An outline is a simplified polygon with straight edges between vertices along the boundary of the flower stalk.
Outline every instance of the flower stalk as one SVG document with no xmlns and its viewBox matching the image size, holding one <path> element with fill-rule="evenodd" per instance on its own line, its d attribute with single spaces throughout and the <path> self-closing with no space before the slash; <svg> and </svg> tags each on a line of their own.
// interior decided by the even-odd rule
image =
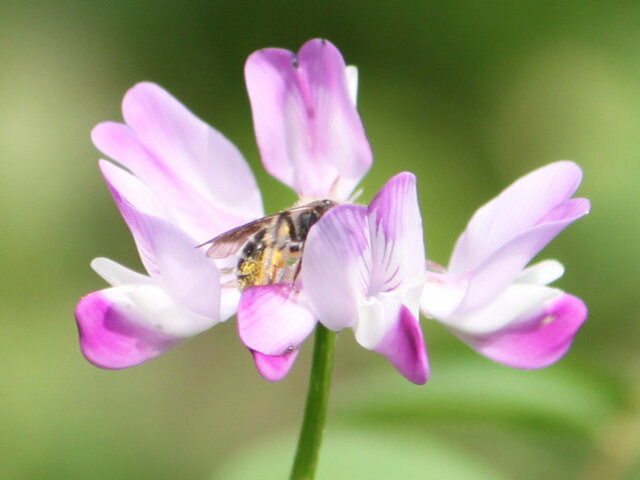
<svg viewBox="0 0 640 480">
<path fill-rule="evenodd" d="M 333 359 L 335 333 L 319 324 L 316 329 L 310 377 L 304 416 L 293 467 L 291 473 L 290 480 L 312 480 L 315 476 L 325 423 L 330 390 Z"/>
</svg>

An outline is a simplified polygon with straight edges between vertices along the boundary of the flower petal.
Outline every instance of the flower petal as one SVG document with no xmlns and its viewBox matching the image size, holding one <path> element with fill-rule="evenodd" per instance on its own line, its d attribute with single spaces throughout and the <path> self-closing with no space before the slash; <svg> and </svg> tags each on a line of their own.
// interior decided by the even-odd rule
<svg viewBox="0 0 640 480">
<path fill-rule="evenodd" d="M 154 281 L 149 277 L 134 271 L 110 259 L 102 257 L 99 257 L 92 260 L 90 265 L 93 270 L 108 283 L 112 286 L 118 286 L 128 284 L 154 284 Z"/>
<path fill-rule="evenodd" d="M 276 382 L 281 380 L 287 375 L 296 359 L 300 350 L 296 349 L 283 355 L 272 356 L 263 354 L 255 351 L 251 351 L 256 368 L 262 377 L 271 382 Z"/>
<path fill-rule="evenodd" d="M 252 108 L 255 132 L 263 163 L 268 172 L 292 188 L 302 196 L 320 198 L 332 196 L 345 201 L 372 164 L 372 154 L 359 116 L 352 98 L 353 89 L 348 83 L 345 63 L 339 51 L 329 41 L 316 39 L 304 44 L 297 55 L 287 50 L 272 48 L 257 51 L 250 56 L 245 66 L 245 77 Z"/>
<path fill-rule="evenodd" d="M 374 350 L 386 356 L 391 363 L 410 381 L 420 385 L 425 384 L 429 376 L 429 368 L 426 347 L 420 327 L 418 322 L 407 307 L 402 305 L 399 310 L 397 320 L 393 326 L 389 329 Z"/>
<path fill-rule="evenodd" d="M 114 369 L 127 368 L 144 362 L 173 348 L 186 339 L 193 331 L 193 325 L 203 321 L 173 303 L 159 287 L 148 285 L 134 285 L 110 288 L 92 293 L 82 298 L 76 308 L 75 314 L 79 330 L 81 350 L 87 359 L 92 363 L 103 368 Z"/>
<path fill-rule="evenodd" d="M 537 308 L 563 292 L 558 289 L 536 285 L 527 285 L 514 283 L 493 301 L 482 308 L 467 314 L 457 312 L 445 318 L 436 318 L 441 322 L 459 331 L 474 335 L 480 335 L 494 332 L 513 324 L 518 319 L 525 318 L 527 313 Z"/>
<path fill-rule="evenodd" d="M 469 281 L 467 293 L 458 310 L 459 313 L 470 312 L 479 308 L 489 302 L 515 280 L 530 260 L 569 224 L 588 213 L 589 209 L 589 202 L 585 199 L 572 199 L 562 205 L 563 216 L 535 226 L 510 241 L 489 256 L 476 270 Z"/>
<path fill-rule="evenodd" d="M 182 105 L 159 86 L 149 83 L 142 83 L 133 87 L 125 96 L 123 103 L 123 114 L 129 126 L 112 122 L 108 122 L 98 125 L 91 134 L 97 147 L 129 169 L 166 202 L 179 223 L 202 242 L 249 220 L 261 217 L 263 213 L 260 196 L 254 179 L 245 160 L 233 145 L 221 135 L 192 114 Z"/>
<path fill-rule="evenodd" d="M 427 271 L 427 279 L 422 292 L 420 302 L 420 308 L 423 314 L 427 317 L 441 320 L 447 318 L 454 313 L 466 294 L 466 283 L 458 281 L 446 274 L 441 274 Z"/>
<path fill-rule="evenodd" d="M 140 221 L 141 216 L 151 215 L 157 218 L 170 218 L 160 201 L 140 180 L 123 169 L 101 159 L 99 165 L 114 200 L 132 234 L 143 264 L 148 273 L 154 276 L 159 276 L 159 269 L 153 245 L 153 239 L 143 227 L 145 223 Z"/>
<path fill-rule="evenodd" d="M 152 194 L 137 179 L 120 168 L 103 161 L 101 166 L 116 203 L 132 233 L 144 264 L 151 276 L 160 280 L 176 303 L 183 305 L 197 314 L 217 320 L 220 316 L 220 285 L 217 265 L 201 251 L 195 248 L 198 243 L 168 220 L 146 213 L 154 209 L 147 206 L 155 207 Z M 122 194 L 133 196 L 135 204 Z M 129 188 L 137 183 L 137 188 Z M 148 210 L 141 210 L 138 205 Z"/>
<path fill-rule="evenodd" d="M 346 66 L 345 71 L 347 78 L 348 89 L 351 100 L 353 102 L 354 106 L 357 105 L 358 81 L 358 71 L 357 67 L 352 65 Z"/>
<path fill-rule="evenodd" d="M 560 278 L 561 278 L 564 273 L 564 268 L 562 264 L 555 260 L 544 260 L 524 269 L 516 279 L 515 282 L 520 284 L 543 285 L 547 285 Z"/>
<path fill-rule="evenodd" d="M 288 284 L 271 284 L 251 287 L 243 292 L 238 307 L 237 319 L 240 338 L 249 349 L 271 356 L 278 356 L 295 350 L 308 336 L 315 326 L 316 320 L 307 308 L 301 304 L 297 292 Z"/>
<path fill-rule="evenodd" d="M 465 279 L 460 280 L 447 274 L 427 271 L 427 281 L 422 292 L 420 303 L 421 310 L 425 316 L 447 323 L 450 317 L 456 317 L 457 310 L 466 294 L 467 283 Z M 526 286 L 544 286 L 560 278 L 564 272 L 564 266 L 555 260 L 545 260 L 525 269 L 515 280 L 514 284 Z M 510 292 L 509 288 L 490 304 L 482 308 L 493 308 L 497 306 L 500 310 L 500 299 Z M 488 316 L 491 322 L 496 322 L 496 312 L 492 310 Z M 522 306 L 521 299 L 515 298 L 512 303 Z M 507 318 L 511 318 L 511 310 L 507 309 Z M 499 324 L 504 324 L 504 319 L 497 322 Z M 535 300 L 534 304 L 540 301 Z M 501 319 L 505 315 L 500 315 Z"/>
<path fill-rule="evenodd" d="M 328 328 L 335 331 L 356 326 L 358 317 L 357 306 L 359 301 L 364 299 L 368 287 L 371 249 L 368 236 L 368 227 L 366 221 L 367 211 L 365 207 L 354 205 L 339 205 L 328 211 L 311 229 L 306 239 L 300 276 L 310 307 L 320 322 Z"/>
<path fill-rule="evenodd" d="M 422 223 L 417 197 L 415 176 L 407 172 L 403 172 L 390 179 L 382 188 L 372 201 L 368 210 L 368 220 L 372 250 L 371 271 L 367 295 L 373 297 L 382 292 L 398 291 L 406 288 L 408 284 L 415 284 L 417 280 L 424 279 L 425 254 Z"/>
<path fill-rule="evenodd" d="M 543 368 L 559 360 L 569 349 L 575 335 L 587 317 L 587 309 L 583 301 L 574 296 L 562 293 L 547 302 L 541 307 L 527 313 L 507 327 L 490 334 L 482 336 L 459 335 L 461 339 L 482 354 L 495 361 L 514 368 L 531 369 Z"/>
<path fill-rule="evenodd" d="M 450 274 L 461 275 L 477 268 L 498 249 L 537 225 L 559 221 L 561 217 L 567 220 L 568 214 L 548 217 L 549 213 L 557 209 L 562 210 L 564 205 L 578 188 L 582 178 L 582 171 L 574 162 L 563 161 L 551 164 L 534 171 L 516 181 L 495 198 L 476 211 L 455 246 L 449 266 Z M 582 203 L 583 213 L 571 212 L 570 216 L 577 218 L 587 213 L 589 204 Z"/>
</svg>

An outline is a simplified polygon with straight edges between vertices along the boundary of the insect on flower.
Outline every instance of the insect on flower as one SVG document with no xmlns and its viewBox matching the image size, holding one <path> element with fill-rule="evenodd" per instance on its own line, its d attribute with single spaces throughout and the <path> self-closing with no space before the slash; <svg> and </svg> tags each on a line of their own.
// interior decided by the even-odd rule
<svg viewBox="0 0 640 480">
<path fill-rule="evenodd" d="M 253 221 L 224 233 L 201 245 L 209 245 L 206 255 L 213 259 L 221 259 L 237 254 L 239 258 L 236 268 L 225 273 L 234 273 L 235 279 L 224 284 L 228 286 L 234 286 L 244 290 L 253 286 L 280 283 L 294 283 L 300 270 L 304 243 L 310 229 L 328 210 L 337 204 L 331 200 L 324 199 L 296 207 Z"/>
</svg>

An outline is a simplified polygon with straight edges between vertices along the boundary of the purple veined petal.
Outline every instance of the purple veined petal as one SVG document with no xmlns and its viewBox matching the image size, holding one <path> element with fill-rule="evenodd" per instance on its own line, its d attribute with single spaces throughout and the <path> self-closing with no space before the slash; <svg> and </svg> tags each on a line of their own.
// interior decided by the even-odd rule
<svg viewBox="0 0 640 480">
<path fill-rule="evenodd" d="M 530 260 L 556 236 L 571 223 L 589 212 L 590 205 L 588 199 L 576 198 L 565 202 L 561 208 L 563 216 L 532 227 L 528 230 L 510 241 L 498 249 L 483 262 L 473 273 L 468 286 L 466 296 L 458 310 L 461 313 L 470 312 L 479 308 L 492 300 L 515 280 Z"/>
<path fill-rule="evenodd" d="M 127 285 L 94 292 L 82 298 L 78 304 L 75 313 L 80 336 L 80 346 L 83 353 L 90 362 L 102 368 L 113 369 L 127 368 L 144 362 L 173 348 L 190 336 L 211 326 L 206 319 L 195 315 L 174 304 L 161 288 L 151 285 Z"/>
<path fill-rule="evenodd" d="M 398 311 L 397 319 L 374 349 L 378 353 L 385 355 L 392 364 L 411 382 L 421 385 L 427 382 L 429 375 L 429 367 L 426 346 L 419 324 L 415 317 L 406 306 L 401 305 Z"/>
<path fill-rule="evenodd" d="M 242 293 L 238 307 L 237 318 L 239 335 L 244 344 L 250 349 L 271 356 L 279 356 L 294 350 L 306 339 L 313 330 L 316 324 L 316 320 L 306 306 L 301 303 L 297 292 L 288 284 L 273 284 L 250 287 Z"/>
<path fill-rule="evenodd" d="M 541 307 L 516 320 L 511 326 L 487 335 L 471 337 L 460 335 L 461 338 L 480 353 L 497 362 L 511 367 L 525 369 L 536 369 L 548 366 L 559 360 L 569 349 L 577 332 L 584 322 L 587 315 L 587 309 L 582 300 L 572 295 L 562 293 L 547 302 Z"/>
<path fill-rule="evenodd" d="M 245 65 L 245 77 L 253 114 L 255 132 L 264 166 L 269 173 L 295 190 L 300 196 L 316 198 L 330 197 L 345 201 L 372 164 L 372 153 L 353 99 L 353 83 L 349 84 L 344 61 L 339 51 L 329 41 L 316 39 L 304 44 L 297 55 L 287 50 L 272 48 L 257 51 L 250 56 Z"/>
<path fill-rule="evenodd" d="M 102 257 L 99 257 L 92 260 L 90 265 L 93 270 L 111 286 L 117 286 L 129 284 L 155 284 L 154 280 L 147 276 L 134 271 L 110 259 Z"/>
<path fill-rule="evenodd" d="M 311 309 L 322 324 L 332 330 L 337 331 L 347 327 L 355 327 L 358 318 L 357 307 L 359 301 L 365 298 L 365 293 L 368 289 L 371 251 L 367 221 L 367 208 L 355 205 L 338 205 L 327 212 L 310 230 L 306 240 L 300 276 Z"/>
<path fill-rule="evenodd" d="M 263 354 L 255 351 L 251 351 L 256 368 L 262 377 L 266 380 L 272 382 L 277 382 L 281 380 L 287 375 L 296 359 L 300 350 L 296 349 L 283 355 L 272 356 Z"/>
<path fill-rule="evenodd" d="M 403 289 L 410 283 L 414 283 L 418 280 L 424 280 L 425 251 L 424 246 L 422 221 L 418 204 L 415 176 L 406 171 L 393 177 L 385 184 L 372 201 L 368 209 L 368 221 L 372 251 L 370 278 L 367 295 L 373 297 L 380 293 Z"/>
<path fill-rule="evenodd" d="M 562 214 L 563 205 L 567 203 L 580 184 L 582 177 L 582 171 L 574 162 L 561 161 L 540 168 L 517 180 L 495 198 L 476 211 L 463 233 L 459 238 L 454 249 L 449 266 L 450 274 L 461 275 L 477 268 L 498 249 L 537 225 L 559 220 L 568 216 L 566 212 Z M 548 214 L 556 209 L 556 216 L 553 220 Z M 583 203 L 584 210 L 583 215 L 588 212 L 588 203 Z"/>
</svg>

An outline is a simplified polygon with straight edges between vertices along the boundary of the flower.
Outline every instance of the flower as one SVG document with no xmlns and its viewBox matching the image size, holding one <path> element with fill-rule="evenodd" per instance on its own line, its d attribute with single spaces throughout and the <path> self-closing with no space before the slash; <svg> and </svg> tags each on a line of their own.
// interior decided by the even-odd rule
<svg viewBox="0 0 640 480">
<path fill-rule="evenodd" d="M 418 321 L 420 295 L 425 281 L 424 267 L 425 259 L 422 224 L 417 198 L 415 176 L 405 172 L 390 179 L 367 207 L 356 205 L 341 205 L 330 210 L 316 225 L 307 238 L 301 275 L 303 287 L 311 309 L 323 325 L 335 331 L 348 327 L 354 330 L 356 339 L 363 347 L 383 354 L 409 381 L 423 385 L 429 376 L 426 348 Z"/>
<path fill-rule="evenodd" d="M 221 288 L 219 270 L 234 268 L 235 258 L 212 261 L 194 247 L 226 231 L 265 215 L 255 179 L 240 152 L 224 136 L 201 121 L 158 85 L 141 82 L 126 93 L 122 107 L 125 124 L 108 122 L 97 125 L 91 134 L 95 145 L 122 166 L 101 159 L 100 167 L 112 195 L 133 236 L 147 275 L 136 273 L 108 259 L 95 259 L 91 265 L 112 287 L 83 296 L 76 309 L 81 349 L 87 360 L 103 368 L 122 368 L 134 366 L 169 350 L 186 339 L 234 315 L 242 292 L 235 288 Z M 344 202 L 372 164 L 371 151 L 355 106 L 358 71 L 346 66 L 338 50 L 326 40 L 310 40 L 296 53 L 270 47 L 251 54 L 246 64 L 245 73 L 258 145 L 266 170 L 298 192 L 302 203 L 320 197 Z M 255 350 L 254 357 L 259 370 L 274 378 L 284 376 L 295 355 L 270 356 Z M 249 288 L 241 296 L 255 295 Z"/>
<path fill-rule="evenodd" d="M 142 82 L 126 93 L 123 103 L 123 114 L 127 124 L 108 122 L 97 125 L 91 134 L 95 145 L 131 172 L 103 159 L 99 165 L 114 199 L 134 238 L 147 275 L 136 273 L 107 259 L 95 259 L 91 266 L 113 287 L 86 295 L 76 307 L 81 349 L 89 361 L 104 368 L 122 368 L 135 365 L 161 354 L 195 334 L 207 329 L 234 313 L 239 294 L 231 289 L 221 291 L 217 266 L 193 247 L 203 240 L 263 214 L 261 199 L 254 179 L 244 159 L 229 141 L 198 119 L 160 87 Z"/>
<path fill-rule="evenodd" d="M 542 368 L 555 362 L 567 352 L 577 331 L 586 319 L 587 309 L 581 299 L 546 285 L 563 275 L 563 266 L 555 260 L 549 260 L 524 268 L 536 254 L 568 225 L 589 212 L 590 202 L 583 198 L 571 198 L 581 182 L 582 172 L 575 163 L 563 161 L 545 166 L 521 178 L 476 212 L 457 241 L 447 270 L 434 266 L 427 271 L 428 279 L 421 297 L 421 309 L 424 314 L 439 321 L 470 346 L 489 358 L 515 368 Z"/>
</svg>

